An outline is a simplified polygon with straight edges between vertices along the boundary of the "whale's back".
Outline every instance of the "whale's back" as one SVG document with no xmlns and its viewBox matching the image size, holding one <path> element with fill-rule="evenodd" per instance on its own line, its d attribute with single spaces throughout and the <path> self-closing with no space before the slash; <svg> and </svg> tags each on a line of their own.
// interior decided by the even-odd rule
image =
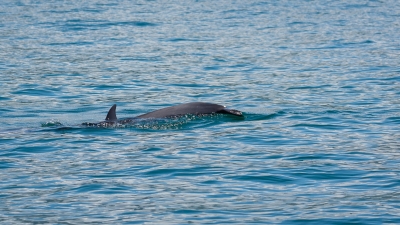
<svg viewBox="0 0 400 225">
<path fill-rule="evenodd" d="M 150 118 L 165 118 L 179 116 L 189 114 L 197 115 L 217 113 L 230 114 L 237 116 L 242 116 L 242 113 L 240 111 L 228 109 L 224 106 L 216 104 L 200 102 L 193 102 L 191 103 L 182 104 L 161 109 L 141 115 L 136 117 L 141 119 Z"/>
</svg>

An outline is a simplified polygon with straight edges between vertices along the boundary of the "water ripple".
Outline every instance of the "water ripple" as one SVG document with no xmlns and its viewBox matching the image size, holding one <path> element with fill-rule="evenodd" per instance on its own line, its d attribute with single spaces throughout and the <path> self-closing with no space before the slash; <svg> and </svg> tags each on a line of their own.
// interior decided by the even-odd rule
<svg viewBox="0 0 400 225">
<path fill-rule="evenodd" d="M 175 2 L 167 1 L 113 1 L 106 3 L 87 1 L 35 1 L 5 1 L 0 4 L 0 171 L 0 222 L 6 224 L 59 223 L 72 224 L 184 224 L 188 223 L 201 224 L 398 224 L 400 148 L 399 123 L 400 84 L 399 55 L 399 4 L 395 0 L 359 2 L 327 1 L 251 1 L 242 2 L 216 1 Z M 130 126 L 102 127 L 82 127 L 82 123 L 103 121 L 110 106 L 117 103 L 120 117 L 132 117 L 164 107 L 194 101 L 213 102 L 244 111 L 244 119 L 217 116 L 141 122 Z"/>
</svg>

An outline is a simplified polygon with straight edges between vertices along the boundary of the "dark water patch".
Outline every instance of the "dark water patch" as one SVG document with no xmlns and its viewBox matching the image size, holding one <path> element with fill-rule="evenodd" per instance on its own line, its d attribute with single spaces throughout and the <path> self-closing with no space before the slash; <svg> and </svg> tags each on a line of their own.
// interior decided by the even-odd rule
<svg viewBox="0 0 400 225">
<path fill-rule="evenodd" d="M 79 73 L 60 73 L 54 72 L 52 73 L 46 73 L 41 76 L 44 78 L 54 78 L 59 77 L 63 78 L 65 77 L 76 78 L 83 77 L 86 75 Z"/>
<path fill-rule="evenodd" d="M 181 210 L 177 210 L 172 213 L 177 214 L 183 214 L 185 215 L 190 214 L 188 215 L 193 214 L 198 214 L 202 212 L 201 210 L 193 210 L 183 209 Z"/>
<path fill-rule="evenodd" d="M 345 153 L 332 150 L 329 152 L 317 152 L 312 154 L 304 153 L 298 154 L 291 156 L 287 157 L 286 160 L 292 160 L 297 161 L 297 160 L 301 161 L 310 160 L 314 162 L 320 161 L 321 162 L 320 166 L 323 167 L 327 166 L 328 164 L 333 165 L 331 160 L 336 161 L 344 162 L 349 161 L 351 162 L 349 163 L 362 162 L 367 162 L 376 158 L 376 155 L 374 154 L 363 152 L 347 152 Z M 331 152 L 336 152 L 334 153 Z"/>
<path fill-rule="evenodd" d="M 196 88 L 203 89 L 221 88 L 225 87 L 223 86 L 211 85 L 208 85 L 192 82 L 194 83 L 181 83 L 173 84 L 173 86 L 180 87 Z"/>
<path fill-rule="evenodd" d="M 12 92 L 10 93 L 17 95 L 21 95 L 36 96 L 40 96 L 38 97 L 45 96 L 55 96 L 59 94 L 57 93 L 61 91 L 61 88 L 48 88 L 44 89 L 40 88 L 35 89 L 29 88 L 28 89 L 24 89 Z"/>
<path fill-rule="evenodd" d="M 77 46 L 83 46 L 92 45 L 96 44 L 94 42 L 82 41 L 77 41 L 75 42 L 66 42 L 60 43 L 54 42 L 46 44 L 46 45 L 53 46 L 64 46 L 68 47 Z"/>
<path fill-rule="evenodd" d="M 392 116 L 394 117 L 389 117 L 385 119 L 384 123 L 386 124 L 390 124 L 392 123 L 396 124 L 400 124 L 400 116 Z"/>
<path fill-rule="evenodd" d="M 162 41 L 173 42 L 206 42 L 204 41 L 208 42 L 213 41 L 212 39 L 202 39 L 186 38 L 170 38 L 168 39 L 162 39 Z"/>
<path fill-rule="evenodd" d="M 79 125 L 73 126 L 66 126 L 63 124 L 54 124 L 56 125 L 52 125 L 44 126 L 45 128 L 37 130 L 36 132 L 48 132 L 65 133 L 71 133 L 78 132 L 82 131 L 83 127 L 77 126 Z"/>
<path fill-rule="evenodd" d="M 79 10 L 82 12 L 97 13 L 105 12 L 107 10 L 103 9 L 89 8 L 83 8 Z"/>
<path fill-rule="evenodd" d="M 383 80 L 392 81 L 400 81 L 400 76 L 391 76 L 393 77 L 389 77 L 383 78 Z M 396 71 L 399 73 L 400 73 L 400 71 Z"/>
<path fill-rule="evenodd" d="M 111 3 L 108 2 L 106 3 L 98 3 L 94 4 L 97 6 L 110 8 L 108 7 L 115 7 L 119 5 L 118 3 L 110 2 Z"/>
<path fill-rule="evenodd" d="M 315 50 L 334 49 L 342 49 L 347 48 L 356 49 L 362 46 L 366 47 L 371 46 L 371 47 L 376 43 L 372 40 L 366 40 L 358 42 L 350 42 L 346 41 L 343 39 L 338 39 L 336 40 L 332 40 L 330 44 L 318 45 L 320 46 L 314 47 L 306 47 L 305 49 Z"/>
<path fill-rule="evenodd" d="M 63 31 L 69 31 L 74 32 L 72 31 L 89 30 L 97 30 L 109 28 L 114 27 L 127 27 L 131 26 L 136 27 L 144 27 L 142 28 L 158 26 L 157 25 L 159 24 L 149 22 L 141 21 L 123 21 L 113 22 L 105 20 L 88 20 L 75 19 L 71 20 L 68 20 L 63 23 L 58 23 L 58 27 L 59 25 L 61 27 Z"/>
<path fill-rule="evenodd" d="M 47 13 L 59 15 L 61 14 L 65 14 L 67 15 L 73 13 L 94 13 L 96 14 L 106 12 L 106 9 L 90 8 L 83 7 L 81 8 L 72 8 L 69 10 L 62 10 L 58 9 L 46 10 L 41 11 L 41 13 Z"/>
<path fill-rule="evenodd" d="M 159 24 L 149 22 L 139 21 L 124 21 L 122 22 L 115 22 L 101 23 L 97 26 L 102 27 L 107 27 L 120 26 L 124 27 L 125 26 L 144 27 L 151 27 L 156 26 Z"/>
<path fill-rule="evenodd" d="M 142 150 L 145 152 L 158 152 L 164 150 L 163 148 L 155 147 L 149 147 L 149 148 Z"/>
<path fill-rule="evenodd" d="M 286 115 L 284 111 L 277 111 L 277 112 L 269 114 L 265 114 L 251 113 L 243 113 L 244 116 L 246 121 L 256 121 L 269 120 L 282 116 Z"/>
<path fill-rule="evenodd" d="M 331 130 L 339 130 L 348 128 L 348 126 L 341 125 L 325 124 L 307 123 L 300 123 L 298 124 L 292 125 L 292 127 L 298 127 L 311 128 L 315 128 Z"/>
<path fill-rule="evenodd" d="M 12 98 L 4 97 L 0 96 L 0 101 L 7 101 L 11 99 Z"/>
<path fill-rule="evenodd" d="M 287 90 L 298 89 L 318 89 L 331 87 L 331 85 L 319 85 L 317 86 L 303 86 L 291 87 L 287 88 Z"/>
<path fill-rule="evenodd" d="M 373 225 L 374 224 L 380 224 L 384 223 L 384 220 L 380 219 L 378 215 L 376 219 L 375 216 L 371 215 L 370 218 L 358 218 L 358 216 L 354 216 L 351 214 L 355 214 L 350 211 L 346 219 L 342 218 L 321 218 L 299 219 L 295 219 L 282 221 L 282 224 L 304 224 L 317 225 L 323 223 L 323 224 L 342 225 L 349 225 L 364 224 L 368 225 L 369 224 Z M 335 210 L 332 209 L 333 213 Z M 389 220 L 389 221 L 393 221 L 394 220 Z"/>
<path fill-rule="evenodd" d="M 18 166 L 16 164 L 12 162 L 4 161 L 0 160 L 0 171 L 1 169 L 5 169 L 14 168 Z M 1 153 L 0 156 L 2 156 Z"/>
<path fill-rule="evenodd" d="M 361 4 L 353 4 L 347 3 L 349 4 L 343 4 L 342 7 L 344 9 L 355 9 L 370 8 L 374 8 L 379 6 L 375 6 L 369 3 Z"/>
<path fill-rule="evenodd" d="M 103 185 L 101 184 L 86 184 L 88 185 L 83 185 L 72 190 L 73 191 L 79 193 L 83 193 L 92 192 L 97 190 L 101 190 L 103 187 Z"/>
<path fill-rule="evenodd" d="M 237 64 L 226 67 L 229 68 L 246 68 L 252 65 L 253 64 L 241 63 L 237 63 Z M 254 68 L 249 68 L 249 71 L 252 71 L 253 69 Z"/>
<path fill-rule="evenodd" d="M 312 180 L 326 181 L 331 180 L 335 181 L 340 180 L 353 180 L 354 178 L 362 176 L 366 174 L 366 172 L 361 170 L 348 170 L 337 168 L 338 169 L 329 170 L 325 170 L 325 169 L 321 167 L 319 168 L 313 168 L 305 169 L 300 172 L 295 172 L 291 173 L 294 177 L 298 177 L 305 178 Z"/>
<path fill-rule="evenodd" d="M 216 65 L 217 66 L 207 66 L 203 68 L 203 69 L 207 71 L 208 70 L 217 70 L 221 69 L 221 67 Z"/>
<path fill-rule="evenodd" d="M 125 61 L 134 61 L 151 62 L 159 62 L 163 61 L 163 58 L 159 57 L 160 56 L 146 57 L 141 56 L 139 57 L 124 57 L 120 58 L 120 60 Z"/>
<path fill-rule="evenodd" d="M 103 188 L 100 190 L 93 191 L 94 194 L 107 195 L 115 195 L 128 194 L 132 194 L 132 188 L 130 187 L 122 187 L 118 186 L 120 187 L 113 187 Z"/>
<path fill-rule="evenodd" d="M 177 168 L 168 168 L 152 169 L 149 171 L 145 173 L 145 175 L 152 176 L 167 176 L 171 177 L 184 176 L 188 176 L 192 177 L 195 176 L 199 176 L 209 174 L 207 171 L 208 168 L 204 167 L 194 167 L 192 168 L 187 168 L 183 169 Z"/>
<path fill-rule="evenodd" d="M 113 85 L 109 84 L 107 85 L 101 85 L 93 87 L 94 90 L 111 90 L 115 89 L 119 90 L 127 88 L 123 85 Z"/>
<path fill-rule="evenodd" d="M 16 147 L 13 151 L 24 153 L 32 154 L 41 153 L 46 153 L 54 151 L 57 151 L 58 149 L 52 146 L 36 145 L 34 146 L 24 146 Z"/>
<path fill-rule="evenodd" d="M 292 179 L 290 179 L 286 176 L 275 175 L 269 174 L 271 175 L 251 175 L 231 176 L 225 176 L 226 179 L 230 179 L 242 181 L 257 182 L 270 184 L 285 185 L 286 185 L 291 183 L 295 181 Z"/>
<path fill-rule="evenodd" d="M 35 111 L 37 112 L 29 112 L 22 114 L 17 115 L 19 119 L 20 118 L 35 118 L 39 117 L 39 111 Z"/>
<path fill-rule="evenodd" d="M 289 28 L 290 27 L 294 27 L 298 28 L 296 27 L 302 28 L 311 27 L 309 26 L 313 27 L 318 25 L 318 23 L 310 22 L 299 21 L 296 21 L 288 23 Z"/>
</svg>

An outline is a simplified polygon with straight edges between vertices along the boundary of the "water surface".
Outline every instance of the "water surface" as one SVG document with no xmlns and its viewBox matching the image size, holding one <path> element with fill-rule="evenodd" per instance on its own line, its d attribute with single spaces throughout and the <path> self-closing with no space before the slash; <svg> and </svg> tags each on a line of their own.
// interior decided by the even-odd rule
<svg viewBox="0 0 400 225">
<path fill-rule="evenodd" d="M 398 224 L 400 212 L 400 151 L 400 40 L 400 4 L 396 1 L 196 1 L 180 2 L 158 1 L 67 1 L 3 1 L 0 5 L 0 223 L 5 224 L 190 224 Z M 118 117 L 131 117 L 164 107 L 194 101 L 213 102 L 243 111 L 246 119 L 240 120 L 225 116 L 191 118 L 175 121 L 153 122 L 118 128 L 85 128 L 78 125 L 83 122 L 97 122 L 103 120 L 112 104 L 118 104 Z"/>
</svg>

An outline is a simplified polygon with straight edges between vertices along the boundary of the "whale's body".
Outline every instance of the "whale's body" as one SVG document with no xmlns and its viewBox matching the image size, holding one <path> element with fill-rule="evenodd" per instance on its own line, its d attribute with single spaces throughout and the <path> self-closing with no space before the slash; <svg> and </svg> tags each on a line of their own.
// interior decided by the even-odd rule
<svg viewBox="0 0 400 225">
<path fill-rule="evenodd" d="M 131 124 L 141 119 L 152 119 L 173 118 L 180 117 L 186 115 L 195 115 L 218 114 L 228 114 L 236 116 L 243 117 L 242 112 L 237 110 L 231 109 L 227 109 L 225 106 L 211 103 L 197 102 L 192 102 L 164 108 L 141 115 L 131 118 L 127 118 L 118 120 L 116 114 L 116 103 L 111 107 L 104 121 L 97 123 L 83 123 L 83 125 L 92 126 L 105 126 L 117 124 Z"/>
</svg>

